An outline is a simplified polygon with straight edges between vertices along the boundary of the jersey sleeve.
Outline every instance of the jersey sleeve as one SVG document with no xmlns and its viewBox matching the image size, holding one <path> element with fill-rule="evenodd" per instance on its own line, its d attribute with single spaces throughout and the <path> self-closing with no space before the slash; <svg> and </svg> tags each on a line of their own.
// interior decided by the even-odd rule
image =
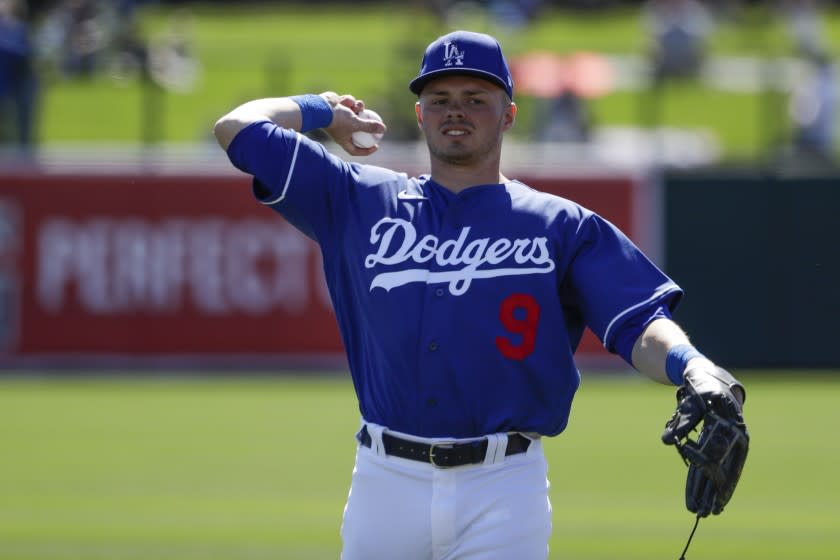
<svg viewBox="0 0 840 560">
<path fill-rule="evenodd" d="M 282 128 L 267 120 L 251 124 L 239 132 L 227 150 L 229 159 L 235 167 L 253 176 L 253 191 L 258 201 L 278 211 L 291 223 L 305 234 L 316 241 L 327 235 L 335 223 L 335 194 L 344 191 L 352 180 L 352 166 L 330 153 L 320 144 L 293 130 Z"/>
<path fill-rule="evenodd" d="M 626 319 L 614 328 L 615 333 L 612 339 L 611 348 L 629 364 L 635 368 L 632 359 L 632 351 L 638 338 L 651 322 L 657 319 L 671 319 L 671 314 L 668 305 L 672 303 L 667 301 L 665 305 L 652 305 L 639 308 Z"/>
<path fill-rule="evenodd" d="M 640 249 L 615 226 L 596 214 L 589 214 L 580 224 L 578 233 L 577 250 L 569 269 L 571 288 L 576 295 L 580 311 L 586 323 L 602 342 L 607 350 L 620 353 L 625 360 L 629 360 L 626 341 L 631 339 L 630 348 L 641 330 L 655 318 L 673 310 L 681 298 L 683 291 L 642 253 Z"/>
</svg>

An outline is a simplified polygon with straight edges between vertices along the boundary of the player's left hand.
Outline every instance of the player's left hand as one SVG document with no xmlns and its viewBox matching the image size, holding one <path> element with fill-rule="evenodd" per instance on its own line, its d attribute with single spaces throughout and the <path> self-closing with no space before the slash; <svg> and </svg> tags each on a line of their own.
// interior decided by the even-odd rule
<svg viewBox="0 0 840 560">
<path fill-rule="evenodd" d="M 349 94 L 339 95 L 333 92 L 325 92 L 320 95 L 333 107 L 333 118 L 331 124 L 323 130 L 340 146 L 348 153 L 355 156 L 365 156 L 370 155 L 378 150 L 378 144 L 368 148 L 362 148 L 355 145 L 352 140 L 353 133 L 359 131 L 369 132 L 375 134 L 383 134 L 386 130 L 385 125 L 379 121 L 362 118 L 358 116 L 365 108 L 364 102 Z"/>
<path fill-rule="evenodd" d="M 713 366 L 705 366 L 691 369 L 685 373 L 684 383 L 677 391 L 677 407 L 672 417 L 667 423 L 661 438 L 664 443 L 675 446 L 689 468 L 686 485 L 686 505 L 688 510 L 702 517 L 721 512 L 730 499 L 739 480 L 748 453 L 749 437 L 742 413 L 745 391 L 743 385 L 724 369 Z M 694 441 L 689 438 L 689 433 L 697 427 L 702 420 L 703 425 L 698 439 Z"/>
</svg>

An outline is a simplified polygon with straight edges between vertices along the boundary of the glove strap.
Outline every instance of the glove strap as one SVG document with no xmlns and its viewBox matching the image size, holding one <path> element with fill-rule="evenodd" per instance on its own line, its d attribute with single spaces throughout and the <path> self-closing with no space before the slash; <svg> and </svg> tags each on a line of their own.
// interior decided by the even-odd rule
<svg viewBox="0 0 840 560">
<path fill-rule="evenodd" d="M 692 541 L 694 535 L 698 527 L 701 516 L 698 514 L 696 517 L 694 525 L 692 530 L 689 536 L 686 544 L 679 559 L 680 560 L 685 560 L 685 555 Z"/>
</svg>

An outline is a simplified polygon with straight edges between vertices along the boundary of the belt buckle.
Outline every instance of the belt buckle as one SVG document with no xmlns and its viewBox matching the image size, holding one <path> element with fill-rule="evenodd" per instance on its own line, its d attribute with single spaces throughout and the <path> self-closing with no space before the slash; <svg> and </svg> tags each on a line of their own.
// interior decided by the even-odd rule
<svg viewBox="0 0 840 560">
<path fill-rule="evenodd" d="M 452 442 L 439 442 L 430 444 L 429 451 L 429 461 L 432 466 L 443 469 L 452 468 L 450 465 L 442 465 L 435 462 L 435 447 L 447 448 L 451 449 L 455 444 Z"/>
</svg>

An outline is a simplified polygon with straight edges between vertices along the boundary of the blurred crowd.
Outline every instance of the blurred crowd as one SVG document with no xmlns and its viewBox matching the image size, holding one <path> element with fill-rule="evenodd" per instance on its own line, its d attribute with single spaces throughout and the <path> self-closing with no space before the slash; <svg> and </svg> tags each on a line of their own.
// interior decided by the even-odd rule
<svg viewBox="0 0 840 560">
<path fill-rule="evenodd" d="M 27 150 L 32 147 L 39 92 L 38 74 L 35 65 L 35 51 L 23 3 L 15 0 L 0 0 L 0 142 L 16 144 Z"/>
<path fill-rule="evenodd" d="M 38 116 L 46 85 L 56 80 L 86 80 L 105 73 L 117 80 L 136 81 L 167 91 L 188 91 L 195 86 L 200 66 L 192 48 L 190 12 L 185 8 L 174 9 L 169 31 L 151 40 L 140 32 L 136 14 L 140 5 L 164 0 L 58 0 L 46 1 L 0 0 L 0 144 L 13 145 L 28 153 L 36 145 Z M 838 87 L 836 65 L 822 28 L 822 4 L 817 0 L 773 0 L 760 4 L 787 26 L 799 72 L 791 84 L 786 119 L 790 130 L 788 147 L 798 153 L 831 160 L 836 150 Z M 651 96 L 640 120 L 645 127 L 658 124 L 659 97 L 669 82 L 699 79 L 709 62 L 709 44 L 719 21 L 736 19 L 746 1 L 648 0 L 638 3 L 640 26 L 648 38 L 647 61 L 640 73 Z M 595 56 L 572 56 L 541 52 L 519 57 L 513 69 L 519 91 L 535 99 L 533 138 L 539 141 L 587 142 L 594 126 L 587 98 L 604 94 L 604 62 Z M 613 7 L 621 2 L 589 0 L 554 2 L 543 0 L 432 0 L 419 4 L 435 12 L 443 23 L 454 25 L 466 10 L 481 10 L 501 28 L 519 30 L 528 25 L 546 9 L 560 5 L 592 10 Z"/>
<path fill-rule="evenodd" d="M 782 12 L 790 33 L 794 39 L 797 51 L 806 69 L 803 76 L 794 85 L 792 92 L 789 111 L 794 130 L 793 140 L 795 149 L 819 159 L 832 159 L 834 151 L 837 132 L 836 122 L 838 101 L 840 103 L 840 87 L 837 74 L 828 43 L 822 31 L 818 6 L 814 1 L 800 0 L 788 0 L 782 3 Z"/>
<path fill-rule="evenodd" d="M 0 0 L 0 145 L 14 145 L 25 155 L 31 153 L 36 142 L 37 121 L 46 85 L 57 80 L 87 80 L 106 74 L 117 80 L 134 80 L 168 90 L 185 91 L 194 87 L 200 66 L 191 46 L 191 15 L 186 8 L 174 11 L 167 32 L 151 39 L 141 34 L 136 15 L 139 5 L 155 0 L 56 0 L 52 2 L 27 2 L 23 0 Z"/>
</svg>

